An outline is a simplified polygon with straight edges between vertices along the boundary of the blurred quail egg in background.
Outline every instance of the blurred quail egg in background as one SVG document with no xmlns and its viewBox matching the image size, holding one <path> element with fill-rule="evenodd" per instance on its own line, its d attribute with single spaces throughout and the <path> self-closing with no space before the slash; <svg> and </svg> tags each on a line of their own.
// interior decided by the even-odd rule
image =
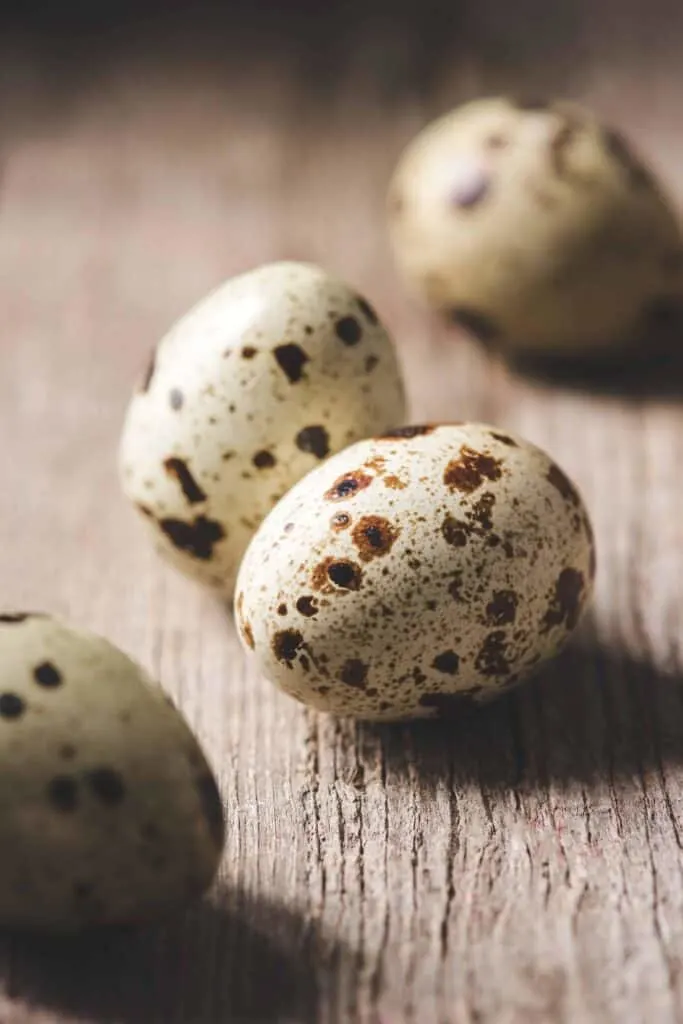
<svg viewBox="0 0 683 1024">
<path fill-rule="evenodd" d="M 605 127 L 590 112 L 573 103 L 560 101 L 527 102 L 497 98 L 472 101 L 431 123 L 406 147 L 389 188 L 388 213 L 390 234 L 397 265 L 411 288 L 486 344 L 513 355 L 601 356 L 615 346 L 632 344 L 680 315 L 683 274 L 683 241 L 671 203 L 653 174 L 620 133 Z"/>
</svg>

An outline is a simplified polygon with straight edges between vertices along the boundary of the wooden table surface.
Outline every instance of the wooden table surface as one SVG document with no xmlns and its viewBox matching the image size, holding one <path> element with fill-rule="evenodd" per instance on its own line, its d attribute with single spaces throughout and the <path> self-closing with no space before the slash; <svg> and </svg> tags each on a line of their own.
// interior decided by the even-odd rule
<svg viewBox="0 0 683 1024">
<path fill-rule="evenodd" d="M 427 0 L 413 12 L 378 3 L 358 20 L 308 3 L 292 21 L 265 9 L 237 29 L 228 16 L 199 35 L 189 21 L 75 29 L 58 22 L 38 39 L 12 30 L 0 42 L 0 557 L 1 605 L 42 607 L 107 635 L 147 666 L 177 699 L 217 767 L 229 825 L 226 853 L 213 897 L 184 920 L 157 930 L 62 943 L 4 936 L 0 941 L 0 1024 L 114 1021 L 133 1024 L 318 1021 L 399 1024 L 541 1024 L 548 1021 L 665 1024 L 683 1019 L 683 376 L 675 368 L 591 389 L 518 376 L 412 304 L 395 279 L 384 234 L 382 194 L 399 149 L 427 118 L 475 94 L 525 88 L 584 99 L 639 140 L 680 201 L 683 197 L 683 88 L 680 69 L 683 11 L 675 0 L 483 3 L 446 16 Z M 457 723 L 380 728 L 326 720 L 289 701 L 247 670 L 227 611 L 158 561 L 117 487 L 114 452 L 127 398 L 151 347 L 176 317 L 227 275 L 282 256 L 311 259 L 338 271 L 369 294 L 395 332 L 406 370 L 414 418 L 478 418 L 518 431 L 548 449 L 581 484 L 595 522 L 600 564 L 594 613 L 577 644 L 535 685 Z"/>
</svg>

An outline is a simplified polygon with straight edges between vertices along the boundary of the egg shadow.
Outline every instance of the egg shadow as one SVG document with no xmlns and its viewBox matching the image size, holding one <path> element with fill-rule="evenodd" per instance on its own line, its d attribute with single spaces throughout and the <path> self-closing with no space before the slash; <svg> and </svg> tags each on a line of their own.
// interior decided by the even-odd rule
<svg viewBox="0 0 683 1024">
<path fill-rule="evenodd" d="M 666 330 L 654 331 L 643 337 L 638 345 L 597 356 L 548 357 L 525 355 L 510 356 L 507 361 L 512 372 L 542 385 L 552 385 L 595 394 L 637 400 L 648 399 L 683 399 L 683 306 L 676 311 L 672 309 Z"/>
<path fill-rule="evenodd" d="M 232 892 L 218 896 L 218 902 L 201 904 L 182 921 L 152 928 L 94 932 L 71 938 L 3 934 L 1 958 L 6 995 L 14 1001 L 100 1021 L 114 1021 L 126 1024 L 168 1024 L 171 1020 L 188 1024 L 216 1024 L 227 1021 L 242 1024 L 315 1020 L 320 972 L 335 969 L 348 951 L 338 943 L 323 941 L 318 927 L 282 905 Z"/>
<path fill-rule="evenodd" d="M 473 783 L 490 792 L 579 783 L 588 789 L 606 780 L 637 777 L 651 769 L 662 771 L 666 765 L 683 763 L 683 673 L 664 671 L 647 662 L 589 640 L 571 647 L 527 685 L 483 707 L 463 702 L 462 711 L 450 719 L 390 726 L 365 724 L 357 728 L 360 767 L 370 766 L 382 757 L 387 777 L 397 781 L 417 778 L 421 787 L 428 792 L 447 781 L 456 788 Z"/>
</svg>

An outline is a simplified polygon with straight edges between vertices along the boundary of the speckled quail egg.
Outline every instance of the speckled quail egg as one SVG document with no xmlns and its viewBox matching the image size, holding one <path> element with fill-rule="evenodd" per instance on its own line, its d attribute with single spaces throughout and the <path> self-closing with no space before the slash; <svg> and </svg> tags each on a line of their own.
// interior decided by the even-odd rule
<svg viewBox="0 0 683 1024">
<path fill-rule="evenodd" d="M 418 293 L 484 342 L 516 355 L 601 355 L 614 346 L 629 344 L 663 327 L 679 311 L 683 277 L 683 240 L 670 203 L 652 174 L 619 133 L 603 127 L 591 113 L 570 102 L 521 102 L 501 98 L 477 100 L 457 109 L 426 127 L 410 144 L 400 160 L 389 190 L 389 227 L 396 260 L 406 280 Z"/>
<path fill-rule="evenodd" d="M 585 507 L 573 483 L 545 453 L 522 439 L 478 423 L 409 427 L 356 443 L 307 475 L 272 510 L 249 545 L 236 585 L 236 618 L 241 639 L 262 673 L 286 693 L 320 710 L 366 719 L 429 717 L 448 712 L 464 698 L 484 702 L 521 680 L 535 665 L 555 654 L 575 627 L 591 591 L 595 565 L 593 537 Z"/>
<path fill-rule="evenodd" d="M 188 575 L 232 595 L 238 564 L 255 529 L 274 503 L 311 468 L 352 441 L 405 421 L 403 384 L 392 341 L 369 303 L 346 285 L 315 266 L 282 261 L 229 280 L 186 315 L 160 343 L 144 383 L 129 407 L 119 453 L 123 488 L 153 531 L 159 550 Z"/>
<path fill-rule="evenodd" d="M 89 926 L 143 922 L 181 907 L 209 887 L 219 864 L 224 840 L 223 812 L 215 780 L 200 747 L 179 712 L 136 664 L 105 640 L 40 614 L 11 613 L 0 615 L 0 843 L 2 867 L 0 874 L 0 925 L 21 928 L 71 932 Z"/>
</svg>

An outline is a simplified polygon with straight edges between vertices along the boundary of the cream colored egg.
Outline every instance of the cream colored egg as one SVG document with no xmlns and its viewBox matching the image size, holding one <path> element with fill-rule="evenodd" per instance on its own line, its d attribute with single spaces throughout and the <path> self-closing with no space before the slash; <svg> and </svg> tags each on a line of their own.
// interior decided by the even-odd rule
<svg viewBox="0 0 683 1024">
<path fill-rule="evenodd" d="M 0 926 L 72 932 L 88 926 L 139 923 L 179 910 L 209 887 L 218 868 L 224 841 L 223 811 L 215 779 L 195 738 L 169 700 L 135 663 L 105 640 L 40 614 L 9 613 L 0 615 L 0 847 L 3 851 L 0 878 Z"/>
<path fill-rule="evenodd" d="M 430 303 L 487 343 L 510 352 L 597 355 L 613 346 L 634 342 L 660 329 L 679 310 L 683 275 L 683 241 L 670 201 L 654 177 L 620 134 L 603 126 L 591 113 L 567 101 L 524 103 L 502 98 L 473 101 L 427 126 L 406 149 L 395 172 L 389 195 L 389 228 L 396 260 L 407 282 Z"/>
<path fill-rule="evenodd" d="M 331 453 L 360 438 L 403 422 L 405 413 L 402 379 L 393 344 L 370 304 L 349 287 L 317 267 L 295 263 L 276 263 L 231 279 L 185 316 L 160 344 L 147 378 L 129 407 L 120 448 L 121 477 L 125 493 L 143 516 L 161 552 L 186 574 L 231 595 L 238 564 L 252 534 L 274 503 L 299 479 Z"/>
<path fill-rule="evenodd" d="M 534 667 L 557 652 L 577 624 L 591 592 L 595 565 L 591 526 L 579 493 L 562 471 L 544 452 L 521 439 L 477 423 L 406 428 L 350 446 L 299 482 L 268 515 L 246 552 L 237 582 L 236 617 L 243 644 L 260 671 L 287 694 L 320 710 L 369 720 L 433 716 L 450 710 L 463 698 L 485 701 L 525 678 Z"/>
</svg>

